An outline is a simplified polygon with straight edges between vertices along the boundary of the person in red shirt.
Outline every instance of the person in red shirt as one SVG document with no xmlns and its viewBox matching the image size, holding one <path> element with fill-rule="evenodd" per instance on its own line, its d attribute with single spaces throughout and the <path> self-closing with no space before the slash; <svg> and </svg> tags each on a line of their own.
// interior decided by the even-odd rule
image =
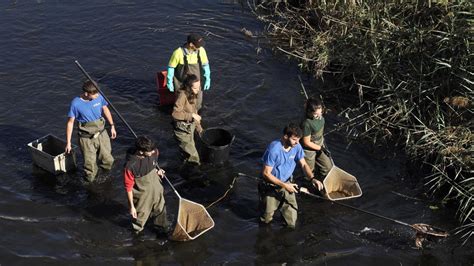
<svg viewBox="0 0 474 266">
<path fill-rule="evenodd" d="M 136 140 L 135 147 L 130 148 L 127 152 L 126 161 L 124 169 L 124 183 L 127 195 L 130 215 L 132 216 L 132 229 L 137 234 L 143 230 L 148 219 L 152 216 L 154 225 L 158 227 L 166 230 L 169 226 L 166 214 L 166 209 L 162 181 L 165 171 L 162 169 L 157 169 L 157 161 L 159 152 L 154 143 L 148 136 L 139 136 Z"/>
</svg>

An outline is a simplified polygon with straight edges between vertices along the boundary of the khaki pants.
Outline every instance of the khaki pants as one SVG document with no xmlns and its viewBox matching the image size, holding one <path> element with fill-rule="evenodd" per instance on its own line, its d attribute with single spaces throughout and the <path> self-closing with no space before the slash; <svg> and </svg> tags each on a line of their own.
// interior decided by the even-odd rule
<svg viewBox="0 0 474 266">
<path fill-rule="evenodd" d="M 265 223 L 269 223 L 273 220 L 273 216 L 276 210 L 280 209 L 280 211 L 288 227 L 295 227 L 296 222 L 297 218 L 297 212 L 298 206 L 296 200 L 295 193 L 288 193 L 285 189 L 281 188 L 270 187 L 269 185 L 265 185 L 259 184 L 260 209 L 261 213 L 260 220 Z"/>
<path fill-rule="evenodd" d="M 195 124 L 192 122 L 188 128 L 184 128 L 180 126 L 175 126 L 174 130 L 175 138 L 178 140 L 180 149 L 184 156 L 185 161 L 193 163 L 200 164 L 200 160 L 198 152 L 196 148 L 195 142 L 194 140 Z"/>
<path fill-rule="evenodd" d="M 97 174 L 98 170 L 97 159 L 99 162 L 99 166 L 106 170 L 111 170 L 114 160 L 114 159 L 111 153 L 111 144 L 109 136 L 107 131 L 103 131 L 97 138 L 91 138 L 79 137 L 79 145 L 83 154 L 84 160 L 84 170 L 88 181 L 93 182 Z"/>
<path fill-rule="evenodd" d="M 311 169 L 311 171 L 315 173 L 316 177 L 323 179 L 329 172 L 333 165 L 331 160 L 325 153 L 321 151 L 316 151 L 308 150 L 304 150 L 305 157 L 304 157 L 306 162 L 309 166 Z M 317 170 L 316 171 L 315 166 L 317 166 Z"/>
</svg>

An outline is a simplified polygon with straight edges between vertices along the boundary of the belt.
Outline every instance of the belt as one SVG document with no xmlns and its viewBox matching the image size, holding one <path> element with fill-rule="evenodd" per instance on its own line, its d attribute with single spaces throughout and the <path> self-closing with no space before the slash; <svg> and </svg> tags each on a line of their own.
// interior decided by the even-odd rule
<svg viewBox="0 0 474 266">
<path fill-rule="evenodd" d="M 105 128 L 93 134 L 89 133 L 81 133 L 79 130 L 78 134 L 80 138 L 85 138 L 94 139 L 99 137 L 105 130 Z"/>
</svg>

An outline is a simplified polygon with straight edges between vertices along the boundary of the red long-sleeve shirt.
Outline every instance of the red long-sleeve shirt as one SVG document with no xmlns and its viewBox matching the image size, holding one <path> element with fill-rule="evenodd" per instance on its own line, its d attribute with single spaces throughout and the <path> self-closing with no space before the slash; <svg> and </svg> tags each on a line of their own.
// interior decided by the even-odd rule
<svg viewBox="0 0 474 266">
<path fill-rule="evenodd" d="M 135 176 L 131 170 L 126 167 L 125 168 L 123 172 L 123 181 L 125 188 L 126 191 L 128 192 L 132 191 L 133 187 L 135 184 Z M 149 158 L 158 158 L 158 157 L 160 153 L 158 150 L 159 149 L 155 149 L 152 154 Z M 148 166 L 151 167 L 151 166 L 152 165 Z"/>
<path fill-rule="evenodd" d="M 124 171 L 124 175 L 123 173 L 124 179 L 124 185 L 127 192 L 133 191 L 132 190 L 132 189 L 135 183 L 135 177 L 131 171 L 129 169 L 125 168 Z"/>
</svg>

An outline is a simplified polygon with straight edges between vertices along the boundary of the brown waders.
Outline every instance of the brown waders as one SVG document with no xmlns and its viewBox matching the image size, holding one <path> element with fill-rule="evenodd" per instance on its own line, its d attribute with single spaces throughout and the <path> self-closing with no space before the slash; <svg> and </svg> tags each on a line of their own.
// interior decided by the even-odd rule
<svg viewBox="0 0 474 266">
<path fill-rule="evenodd" d="M 175 121 L 174 132 L 175 138 L 178 140 L 179 146 L 185 158 L 184 158 L 186 162 L 200 164 L 200 160 L 198 152 L 195 143 L 194 138 L 194 134 L 196 126 L 195 123 L 189 122 L 179 121 Z"/>
<path fill-rule="evenodd" d="M 183 85 L 183 82 L 187 75 L 193 74 L 197 76 L 201 80 L 201 84 L 203 84 L 203 77 L 201 74 L 202 64 L 200 56 L 199 50 L 197 51 L 198 55 L 197 54 L 198 60 L 198 64 L 189 64 L 186 57 L 187 53 L 186 50 L 182 47 L 184 59 L 184 65 L 178 65 L 175 70 L 175 74 L 173 80 L 173 84 L 176 92 L 181 94 L 181 89 Z M 202 106 L 203 96 L 202 87 L 197 95 L 196 104 L 196 108 L 198 112 Z"/>
<path fill-rule="evenodd" d="M 261 214 L 260 218 L 261 222 L 268 224 L 273 220 L 273 216 L 276 210 L 280 209 L 280 211 L 288 227 L 294 228 L 296 223 L 298 206 L 296 200 L 295 193 L 290 193 L 283 188 L 278 187 L 263 181 L 259 183 L 258 187 L 260 203 L 260 208 Z"/>
<path fill-rule="evenodd" d="M 106 170 L 111 170 L 114 160 L 114 159 L 111 153 L 111 144 L 109 136 L 105 128 L 105 121 L 103 117 L 94 121 L 83 123 L 78 122 L 79 143 L 84 159 L 84 170 L 86 175 L 86 179 L 90 182 L 94 181 L 98 171 L 97 159 L 99 161 L 99 166 Z"/>
<path fill-rule="evenodd" d="M 306 163 L 310 166 L 312 173 L 315 169 L 315 166 L 317 166 L 318 171 L 314 174 L 318 177 L 322 179 L 328 174 L 333 165 L 330 158 L 321 150 L 317 151 L 304 149 L 305 159 Z M 315 144 L 320 146 L 324 146 L 323 128 L 319 132 L 311 135 L 311 142 L 315 143 Z"/>
<path fill-rule="evenodd" d="M 168 225 L 168 221 L 166 215 L 166 211 L 163 187 L 161 183 L 161 179 L 158 175 L 155 169 L 151 171 L 151 172 L 144 176 L 135 178 L 135 184 L 133 188 L 133 199 L 137 214 L 137 218 L 132 221 L 133 231 L 138 232 L 142 231 L 147 221 L 150 216 L 154 217 L 153 222 L 154 225 L 166 228 Z"/>
</svg>

